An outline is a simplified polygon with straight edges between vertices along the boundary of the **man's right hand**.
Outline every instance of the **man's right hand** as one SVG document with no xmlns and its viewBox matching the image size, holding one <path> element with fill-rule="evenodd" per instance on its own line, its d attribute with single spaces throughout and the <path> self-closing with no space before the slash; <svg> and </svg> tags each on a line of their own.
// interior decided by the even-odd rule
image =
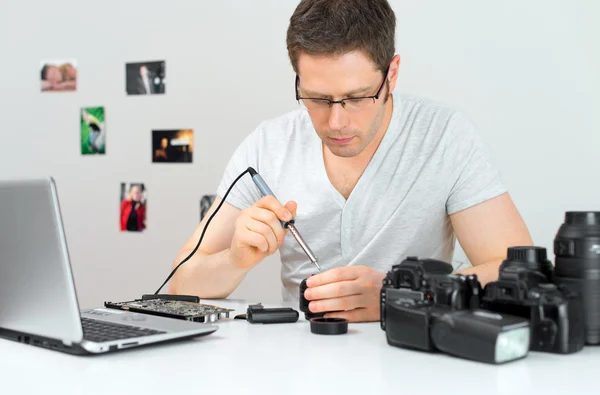
<svg viewBox="0 0 600 395">
<path fill-rule="evenodd" d="M 283 243 L 288 230 L 282 227 L 280 220 L 287 222 L 296 216 L 297 204 L 293 201 L 289 201 L 283 207 L 274 196 L 266 196 L 249 208 L 242 210 L 236 222 L 230 252 L 232 264 L 238 269 L 250 269 L 270 255 L 274 254 Z"/>
</svg>

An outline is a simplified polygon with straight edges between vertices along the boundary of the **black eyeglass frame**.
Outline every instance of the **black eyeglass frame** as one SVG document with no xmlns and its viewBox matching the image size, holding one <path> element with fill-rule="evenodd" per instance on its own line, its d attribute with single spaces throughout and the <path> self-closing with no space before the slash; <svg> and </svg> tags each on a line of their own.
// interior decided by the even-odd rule
<svg viewBox="0 0 600 395">
<path fill-rule="evenodd" d="M 299 84 L 299 77 L 296 73 L 295 84 L 295 93 L 297 101 L 304 100 L 311 100 L 324 102 L 328 102 L 328 108 L 331 108 L 334 104 L 339 103 L 344 109 L 347 101 L 357 101 L 365 99 L 373 99 L 373 103 L 379 99 L 382 90 L 387 80 L 388 75 L 390 67 L 389 65 L 385 72 L 383 80 L 376 94 L 371 96 L 366 96 L 346 98 L 342 99 L 336 101 L 323 98 L 300 97 L 298 88 Z"/>
</svg>

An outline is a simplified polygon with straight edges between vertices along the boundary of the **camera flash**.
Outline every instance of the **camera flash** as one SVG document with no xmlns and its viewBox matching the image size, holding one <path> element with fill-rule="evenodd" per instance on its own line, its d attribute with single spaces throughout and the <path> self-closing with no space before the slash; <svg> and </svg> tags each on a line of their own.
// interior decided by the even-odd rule
<svg viewBox="0 0 600 395">
<path fill-rule="evenodd" d="M 444 313 L 435 318 L 432 328 L 431 337 L 436 348 L 446 353 L 473 360 L 490 363 L 499 364 L 522 358 L 528 355 L 530 343 L 530 326 L 528 321 L 524 318 L 482 310 L 461 310 Z"/>
</svg>

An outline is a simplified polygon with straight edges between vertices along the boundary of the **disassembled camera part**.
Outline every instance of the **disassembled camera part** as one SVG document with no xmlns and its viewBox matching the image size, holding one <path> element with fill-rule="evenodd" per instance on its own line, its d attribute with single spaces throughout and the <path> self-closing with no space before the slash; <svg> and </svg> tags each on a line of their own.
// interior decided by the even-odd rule
<svg viewBox="0 0 600 395">
<path fill-rule="evenodd" d="M 309 305 L 310 301 L 305 298 L 304 293 L 308 289 L 307 283 L 307 279 L 304 279 L 301 283 L 299 289 L 299 308 L 304 314 L 306 320 L 313 318 L 323 317 L 325 313 L 314 313 L 309 310 Z"/>
<path fill-rule="evenodd" d="M 236 316 L 235 319 L 244 319 L 253 324 L 260 323 L 264 324 L 283 323 L 292 323 L 297 322 L 299 315 L 297 311 L 291 308 L 266 308 L 260 303 L 254 304 L 248 306 L 246 314 L 241 314 Z"/>
<path fill-rule="evenodd" d="M 348 329 L 348 322 L 346 319 L 338 318 L 331 318 L 319 317 L 310 319 L 310 324 L 311 332 L 315 334 L 330 335 L 336 335 L 343 334 L 347 333 Z"/>
<path fill-rule="evenodd" d="M 160 299 L 159 298 L 145 300 L 139 299 L 123 302 L 105 302 L 104 307 L 148 314 L 203 323 L 215 322 L 221 319 L 229 318 L 229 313 L 234 310 L 206 304 L 183 301 Z"/>
</svg>

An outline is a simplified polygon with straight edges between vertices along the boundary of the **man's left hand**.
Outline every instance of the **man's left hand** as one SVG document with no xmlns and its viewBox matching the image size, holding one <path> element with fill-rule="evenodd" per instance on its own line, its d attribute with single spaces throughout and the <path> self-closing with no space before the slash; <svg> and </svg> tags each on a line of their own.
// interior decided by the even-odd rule
<svg viewBox="0 0 600 395">
<path fill-rule="evenodd" d="M 310 277 L 307 281 L 308 288 L 304 295 L 309 302 L 309 308 L 311 312 L 331 312 L 324 316 L 328 318 L 344 318 L 351 322 L 380 321 L 380 294 L 385 274 L 365 266 L 346 266 L 332 269 Z"/>
</svg>

